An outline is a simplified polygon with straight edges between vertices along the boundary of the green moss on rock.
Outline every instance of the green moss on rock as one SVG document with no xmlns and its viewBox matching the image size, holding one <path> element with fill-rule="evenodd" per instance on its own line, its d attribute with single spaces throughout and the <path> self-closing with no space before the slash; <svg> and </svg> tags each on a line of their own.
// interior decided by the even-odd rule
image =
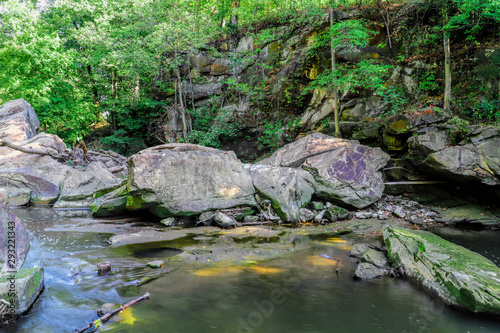
<svg viewBox="0 0 500 333">
<path fill-rule="evenodd" d="M 422 230 L 413 230 L 397 227 L 385 226 L 383 230 L 384 240 L 387 246 L 390 260 L 394 265 L 404 266 L 408 276 L 412 277 L 428 289 L 435 293 L 448 304 L 479 313 L 500 314 L 500 268 L 489 260 L 474 252 L 445 240 L 438 236 Z"/>
</svg>

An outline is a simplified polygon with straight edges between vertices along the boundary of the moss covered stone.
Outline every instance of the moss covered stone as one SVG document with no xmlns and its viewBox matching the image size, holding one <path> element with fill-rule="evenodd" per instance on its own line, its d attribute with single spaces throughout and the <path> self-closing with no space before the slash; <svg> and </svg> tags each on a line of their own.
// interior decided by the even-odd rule
<svg viewBox="0 0 500 333">
<path fill-rule="evenodd" d="M 435 293 L 447 304 L 479 313 L 500 314 L 500 268 L 491 261 L 472 251 L 445 240 L 438 236 L 422 230 L 413 230 L 392 226 L 385 226 L 382 231 L 391 262 L 396 265 L 405 267 L 407 275 L 415 279 L 429 290 Z"/>
<path fill-rule="evenodd" d="M 23 269 L 18 272 L 10 273 L 6 273 L 0 277 L 0 298 L 12 304 L 8 313 L 10 315 L 18 316 L 26 312 L 32 305 L 34 303 L 44 287 L 44 273 L 43 268 L 39 267 L 37 268 Z"/>
</svg>

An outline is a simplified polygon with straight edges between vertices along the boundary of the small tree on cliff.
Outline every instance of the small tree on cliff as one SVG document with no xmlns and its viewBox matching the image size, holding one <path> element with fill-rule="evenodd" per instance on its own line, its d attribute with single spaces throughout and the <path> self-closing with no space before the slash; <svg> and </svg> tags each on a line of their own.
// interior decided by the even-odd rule
<svg viewBox="0 0 500 333">
<path fill-rule="evenodd" d="M 338 54 L 345 52 L 350 52 L 369 46 L 369 37 L 375 33 L 367 28 L 363 20 L 346 20 L 333 24 L 333 20 L 328 33 L 320 35 L 315 48 L 325 46 L 329 42 L 331 50 L 331 68 L 326 70 L 313 81 L 305 91 L 309 91 L 318 87 L 332 89 L 334 98 L 333 105 L 335 128 L 335 136 L 340 137 L 340 128 L 339 123 L 340 113 L 339 100 L 345 97 L 349 92 L 353 92 L 361 88 L 372 91 L 375 93 L 383 88 L 384 78 L 388 73 L 390 66 L 379 64 L 372 60 L 364 60 L 357 63 L 337 63 L 336 59 Z M 333 15 L 333 9 L 329 15 Z"/>
<path fill-rule="evenodd" d="M 467 36 L 467 40 L 473 40 L 475 35 L 487 24 L 500 21 L 500 2 L 497 0 L 490 1 L 478 0 L 427 0 L 420 5 L 425 6 L 430 10 L 438 12 L 441 19 L 441 23 L 433 27 L 436 34 L 429 36 L 437 39 L 442 36 L 443 42 L 445 82 L 443 101 L 445 110 L 449 111 L 451 109 L 452 93 L 451 89 L 452 85 L 452 81 L 451 64 L 452 58 L 450 45 L 452 33 L 461 29 Z"/>
</svg>

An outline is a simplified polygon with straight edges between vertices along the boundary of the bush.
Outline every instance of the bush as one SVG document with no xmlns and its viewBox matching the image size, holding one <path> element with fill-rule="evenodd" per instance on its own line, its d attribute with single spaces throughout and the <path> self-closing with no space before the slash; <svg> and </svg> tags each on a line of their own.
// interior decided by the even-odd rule
<svg viewBox="0 0 500 333">
<path fill-rule="evenodd" d="M 472 117 L 479 121 L 496 122 L 500 121 L 500 100 L 497 99 L 493 100 L 485 100 L 479 103 L 476 103 L 472 112 Z"/>
<path fill-rule="evenodd" d="M 274 123 L 264 121 L 264 129 L 262 134 L 259 138 L 258 136 L 258 140 L 263 147 L 270 148 L 271 150 L 275 150 L 281 146 L 283 142 L 282 141 L 282 136 L 284 129 L 282 128 L 282 124 L 281 120 Z"/>
<path fill-rule="evenodd" d="M 389 109 L 384 113 L 387 115 L 393 115 L 404 112 L 404 108 L 409 102 L 409 101 L 403 88 L 399 86 L 395 87 L 391 86 L 386 90 L 382 93 L 383 102 L 388 104 Z"/>
</svg>

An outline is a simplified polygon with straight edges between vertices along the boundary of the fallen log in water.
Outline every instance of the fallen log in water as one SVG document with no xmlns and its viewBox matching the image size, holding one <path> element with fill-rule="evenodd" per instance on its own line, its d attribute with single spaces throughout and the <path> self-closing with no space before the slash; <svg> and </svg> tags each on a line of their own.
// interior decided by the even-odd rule
<svg viewBox="0 0 500 333">
<path fill-rule="evenodd" d="M 125 304 L 93 321 L 83 328 L 79 330 L 75 330 L 76 333 L 82 333 L 88 329 L 93 328 L 91 327 L 98 328 L 104 323 L 107 321 L 116 314 L 125 309 L 143 300 L 148 299 L 150 295 L 147 291 L 146 294 Z"/>
</svg>

